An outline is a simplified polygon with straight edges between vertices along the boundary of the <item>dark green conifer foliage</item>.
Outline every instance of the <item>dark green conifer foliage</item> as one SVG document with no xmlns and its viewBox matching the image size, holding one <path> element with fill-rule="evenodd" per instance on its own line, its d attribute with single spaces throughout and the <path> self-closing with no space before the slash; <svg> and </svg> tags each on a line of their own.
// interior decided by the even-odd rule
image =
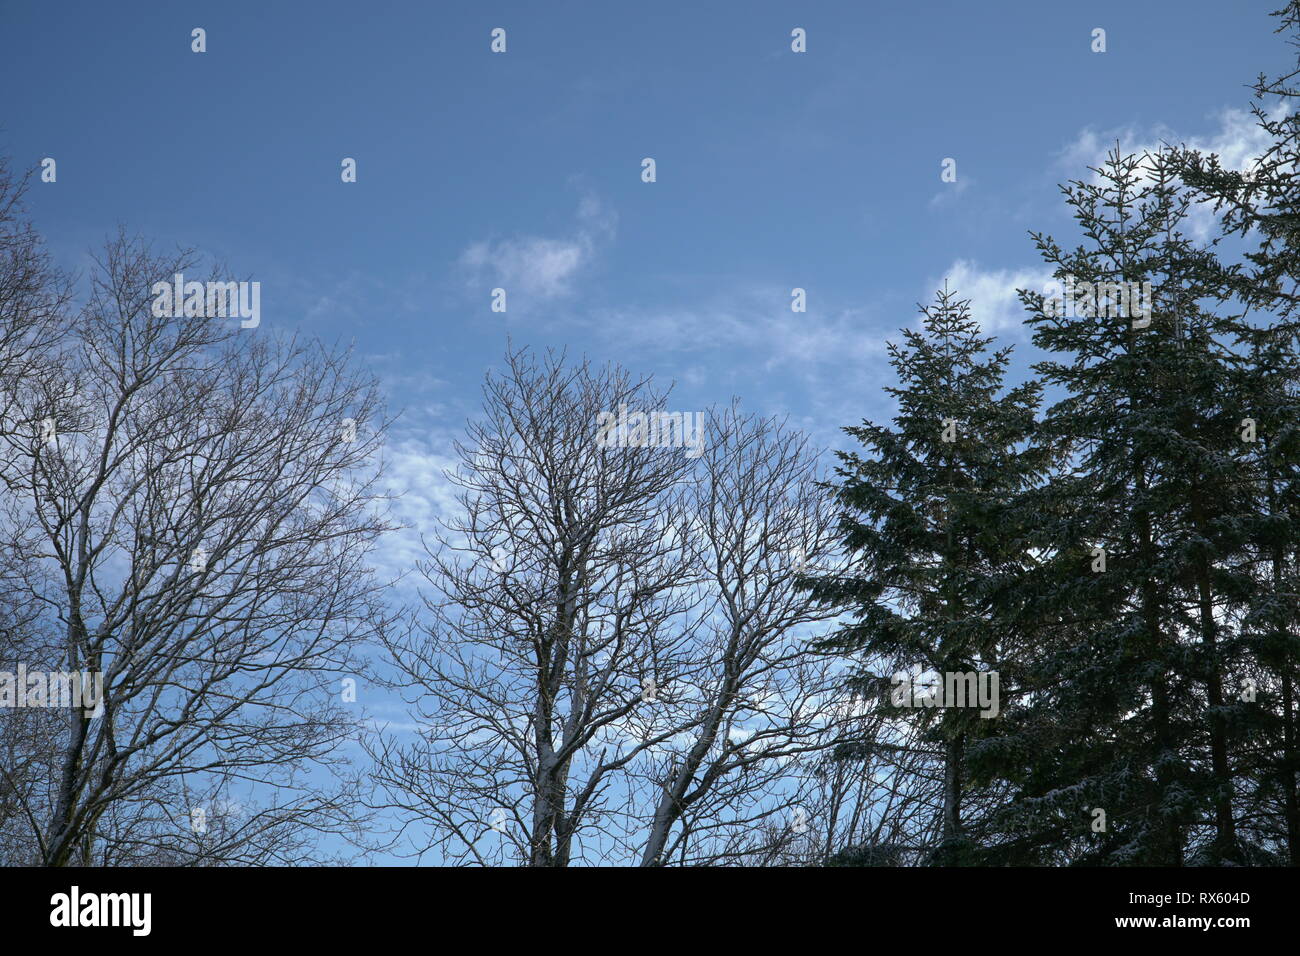
<svg viewBox="0 0 1300 956">
<path fill-rule="evenodd" d="M 842 521 L 846 551 L 854 558 L 851 574 L 810 581 L 815 594 L 848 610 L 853 621 L 826 641 L 859 661 L 856 683 L 865 695 L 890 707 L 892 675 L 903 671 L 949 673 L 1004 670 L 1015 649 L 1011 637 L 999 624 L 995 611 L 1002 590 L 1023 572 L 1027 554 L 1011 504 L 1043 468 L 1042 451 L 1027 446 L 1042 391 L 1033 381 L 1005 391 L 1002 385 L 1011 349 L 989 350 L 993 339 L 982 336 L 968 304 L 945 288 L 930 307 L 922 307 L 923 330 L 903 330 L 903 343 L 888 346 L 899 384 L 886 389 L 899 403 L 891 425 L 863 424 L 845 429 L 865 451 L 840 453 L 837 493 L 845 512 Z M 962 811 L 967 792 L 966 748 L 992 731 L 998 720 L 980 717 L 976 707 L 896 707 L 899 718 L 921 722 L 936 752 L 942 778 L 940 841 L 929 861 L 954 865 L 973 861 L 975 841 Z"/>
<path fill-rule="evenodd" d="M 1252 111 L 1268 142 L 1264 152 L 1248 171 L 1222 166 L 1219 156 L 1188 149 L 1178 151 L 1183 180 L 1216 206 L 1225 235 L 1243 237 L 1248 243 L 1247 268 L 1233 271 L 1234 291 L 1247 303 L 1275 309 L 1286 322 L 1300 321 L 1300 0 L 1292 0 L 1273 14 L 1278 18 L 1277 32 L 1287 34 L 1289 44 L 1297 51 L 1296 67 L 1272 79 L 1261 73 L 1254 85 Z"/>
<path fill-rule="evenodd" d="M 1239 789 L 1248 800 L 1240 815 L 1246 818 L 1252 859 L 1300 862 L 1300 742 L 1297 738 L 1296 685 L 1300 677 L 1299 598 L 1300 501 L 1298 497 L 1300 442 L 1296 424 L 1300 392 L 1300 79 L 1300 67 L 1270 79 L 1261 73 L 1254 86 L 1253 112 L 1267 142 L 1263 155 L 1245 171 L 1222 166 L 1219 157 L 1184 148 L 1177 153 L 1182 179 L 1202 198 L 1214 203 L 1224 237 L 1245 243 L 1245 263 L 1220 270 L 1223 296 L 1231 295 L 1252 313 L 1238 332 L 1238 353 L 1245 357 L 1235 383 L 1237 405 L 1257 421 L 1258 441 L 1244 446 L 1238 468 L 1251 487 L 1254 513 L 1248 521 L 1255 589 L 1238 622 L 1246 657 L 1232 690 L 1236 698 L 1256 697 L 1255 707 L 1236 707 L 1239 736 L 1250 744 L 1241 758 Z M 1300 55 L 1300 0 L 1293 0 L 1275 12 L 1279 30 Z"/>
<path fill-rule="evenodd" d="M 1252 858 L 1264 862 L 1300 864 L 1300 795 L 1297 791 L 1297 773 L 1300 769 L 1300 742 L 1297 738 L 1297 687 L 1300 682 L 1300 639 L 1296 633 L 1300 615 L 1300 369 L 1300 353 L 1287 326 L 1253 328 L 1246 333 L 1251 361 L 1240 371 L 1237 389 L 1238 402 L 1257 423 L 1257 442 L 1244 445 L 1239 466 L 1252 488 L 1255 512 L 1246 523 L 1254 585 L 1238 624 L 1245 661 L 1234 676 L 1232 695 L 1249 706 L 1239 707 L 1237 735 L 1245 743 L 1239 762 L 1247 836 Z"/>
<path fill-rule="evenodd" d="M 1036 346 L 1054 356 L 1034 366 L 1046 385 L 1066 395 L 1046 413 L 1038 439 L 1068 454 L 1068 465 L 1022 503 L 1042 518 L 1035 539 L 1042 563 L 1022 581 L 1019 629 L 1035 636 L 1028 694 L 1008 714 L 1007 733 L 976 755 L 979 772 L 1012 780 L 1018 791 L 999 821 L 1002 858 L 1020 862 L 1172 865 L 1233 860 L 1240 855 L 1232 806 L 1231 734 L 1236 704 L 1225 698 L 1225 680 L 1242 648 L 1223 624 L 1252 587 L 1244 556 L 1253 501 L 1240 464 L 1242 411 L 1233 396 L 1239 318 L 1220 308 L 1222 266 L 1182 233 L 1192 198 L 1179 183 L 1172 153 L 1125 157 L 1116 150 L 1090 180 L 1062 187 L 1085 241 L 1072 251 L 1037 233 L 1035 243 L 1057 279 L 1085 292 L 1121 288 L 1134 293 L 1149 282 L 1149 296 L 1130 294 L 1127 308 L 1098 300 L 1059 304 L 1049 295 L 1023 292 Z"/>
</svg>

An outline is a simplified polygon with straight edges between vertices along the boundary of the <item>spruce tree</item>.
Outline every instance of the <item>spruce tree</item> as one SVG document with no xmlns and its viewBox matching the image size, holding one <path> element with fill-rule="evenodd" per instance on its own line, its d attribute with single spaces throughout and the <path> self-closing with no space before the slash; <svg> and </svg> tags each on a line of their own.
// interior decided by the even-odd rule
<svg viewBox="0 0 1300 956">
<path fill-rule="evenodd" d="M 1268 145 L 1246 170 L 1223 166 L 1218 156 L 1184 148 L 1178 152 L 1181 176 L 1202 198 L 1214 203 L 1225 235 L 1242 237 L 1248 244 L 1244 267 L 1231 273 L 1235 292 L 1245 302 L 1276 311 L 1277 321 L 1300 322 L 1300 109 L 1300 0 L 1292 0 L 1272 14 L 1278 18 L 1277 32 L 1290 35 L 1288 42 L 1297 52 L 1296 68 L 1272 79 L 1261 73 L 1253 86 L 1254 100 L 1251 109 Z"/>
<path fill-rule="evenodd" d="M 1054 356 L 1034 366 L 1046 385 L 1064 393 L 1042 421 L 1037 440 L 1067 454 L 1065 466 L 1021 504 L 1040 518 L 1034 539 L 1040 563 L 1021 581 L 1017 628 L 1038 650 L 1028 665 L 1027 692 L 1008 714 L 1006 733 L 977 754 L 978 773 L 1009 780 L 1017 790 L 998 822 L 1001 833 L 996 857 L 1013 862 L 1173 865 L 1237 858 L 1230 749 L 1234 705 L 1225 699 L 1223 682 L 1241 648 L 1221 624 L 1249 590 L 1249 571 L 1241 564 L 1253 504 L 1238 467 L 1240 410 L 1231 398 L 1239 317 L 1219 311 L 1221 268 L 1211 253 L 1182 234 L 1192 198 L 1179 184 L 1171 153 L 1124 157 L 1116 149 L 1090 180 L 1062 187 L 1085 241 L 1072 251 L 1033 233 L 1039 252 L 1075 301 L 1025 291 L 1035 345 Z"/>
<path fill-rule="evenodd" d="M 1239 403 L 1257 423 L 1257 442 L 1244 446 L 1240 467 L 1255 489 L 1256 512 L 1248 530 L 1255 584 L 1239 626 L 1247 660 L 1232 690 L 1247 706 L 1240 718 L 1240 736 L 1251 742 L 1242 760 L 1255 858 L 1265 862 L 1285 862 L 1300 866 L 1300 794 L 1297 789 L 1297 773 L 1300 769 L 1300 742 L 1298 738 L 1297 687 L 1300 683 L 1300 638 L 1296 637 L 1300 613 L 1300 445 L 1300 351 L 1287 328 L 1264 326 L 1247 332 L 1250 360 L 1241 371 L 1238 384 Z"/>
<path fill-rule="evenodd" d="M 843 429 L 866 449 L 839 453 L 836 492 L 843 511 L 844 546 L 852 560 L 850 573 L 810 581 L 815 594 L 847 611 L 852 621 L 825 642 L 857 660 L 854 682 L 863 695 L 893 707 L 898 719 L 918 722 L 933 747 L 941 782 L 939 840 L 929 862 L 953 865 L 978 861 L 977 844 L 963 811 L 969 788 L 966 753 L 970 744 L 993 733 L 998 720 L 981 717 L 975 707 L 925 707 L 908 686 L 895 686 L 890 675 L 905 671 L 935 673 L 942 684 L 945 675 L 1004 670 L 1013 649 L 1009 634 L 997 621 L 996 608 L 1006 580 L 1018 578 L 1028 557 L 1010 505 L 1043 468 L 1042 451 L 1027 445 L 1042 392 L 1036 381 L 1003 389 L 1011 348 L 990 349 L 994 339 L 983 336 L 966 302 L 944 287 L 933 305 L 922 307 L 922 330 L 903 330 L 903 344 L 889 344 L 889 355 L 899 383 L 885 390 L 897 400 L 898 410 L 889 426 L 868 422 Z"/>
<path fill-rule="evenodd" d="M 1200 198 L 1213 203 L 1223 235 L 1244 242 L 1244 262 L 1219 270 L 1221 288 L 1254 313 L 1238 332 L 1239 353 L 1246 357 L 1236 383 L 1238 403 L 1257 424 L 1257 438 L 1240 457 L 1240 471 L 1253 486 L 1255 518 L 1250 534 L 1256 586 L 1240 625 L 1248 661 L 1238 696 L 1258 699 L 1240 718 L 1240 733 L 1253 742 L 1248 757 L 1252 828 L 1262 843 L 1258 852 L 1268 854 L 1272 843 L 1292 865 L 1300 864 L 1300 742 L 1297 738 L 1296 687 L 1300 674 L 1300 563 L 1297 552 L 1300 535 L 1300 438 L 1295 431 L 1300 391 L 1300 189 L 1297 182 L 1300 152 L 1300 56 L 1295 69 L 1272 79 L 1261 73 L 1254 86 L 1253 112 L 1267 145 L 1245 170 L 1222 166 L 1219 157 L 1184 148 L 1177 153 L 1181 176 Z M 1300 0 L 1293 0 L 1274 13 L 1291 46 L 1300 54 Z"/>
</svg>

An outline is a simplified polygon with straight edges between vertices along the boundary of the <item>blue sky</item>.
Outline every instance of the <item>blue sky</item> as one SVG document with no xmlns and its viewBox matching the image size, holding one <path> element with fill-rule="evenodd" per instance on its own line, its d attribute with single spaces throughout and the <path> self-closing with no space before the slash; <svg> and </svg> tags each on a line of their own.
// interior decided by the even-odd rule
<svg viewBox="0 0 1300 956">
<path fill-rule="evenodd" d="M 123 4 L 6 3 L 0 51 L 6 107 L 0 119 L 0 148 L 24 168 L 55 156 L 59 182 L 33 188 L 29 207 L 60 259 L 72 265 L 120 222 L 160 243 L 193 245 L 262 283 L 264 323 L 355 341 L 391 379 L 394 403 L 430 413 L 428 425 L 456 428 L 477 401 L 477 383 L 512 335 L 518 344 L 562 345 L 675 380 L 687 408 L 738 394 L 757 409 L 788 412 L 827 433 L 877 407 L 882 338 L 914 320 L 914 304 L 948 274 L 966 295 L 1038 267 L 1026 230 L 1070 231 L 1056 183 L 1074 175 L 1112 138 L 1154 143 L 1161 133 L 1207 143 L 1234 136 L 1221 111 L 1247 105 L 1246 82 L 1287 60 L 1267 14 L 1274 0 L 1237 3 L 946 4 L 752 3 Z M 509 312 L 491 313 L 488 290 L 508 288 Z M 808 313 L 789 311 L 792 287 L 808 289 Z M 342 157 L 358 159 L 358 183 L 340 182 Z M 808 30 L 808 53 L 790 52 L 790 29 Z M 190 52 L 192 27 L 207 29 L 208 53 Z M 489 52 L 489 31 L 507 29 L 507 53 Z M 958 182 L 939 182 L 943 158 L 957 159 Z M 659 181 L 641 183 L 640 161 L 655 157 Z M 1107 53 L 1092 54 L 1090 31 L 1107 29 Z M 988 325 L 1014 325 L 1010 300 Z"/>
<path fill-rule="evenodd" d="M 510 336 L 516 345 L 556 346 L 678 382 L 673 407 L 692 410 L 739 395 L 749 410 L 788 414 L 826 445 L 840 444 L 839 426 L 886 414 L 884 341 L 916 320 L 916 306 L 947 277 L 989 330 L 1019 344 L 1019 366 L 1036 358 L 1019 327 L 1015 286 L 1040 287 L 1046 276 L 1025 233 L 1034 228 L 1074 241 L 1057 183 L 1079 176 L 1118 138 L 1131 148 L 1176 140 L 1244 158 L 1257 141 L 1246 86 L 1259 72 L 1279 73 L 1291 58 L 1267 14 L 1278 0 L 1060 3 L 669 2 L 77 4 L 0 0 L 0 149 L 22 170 L 56 158 L 57 183 L 33 182 L 28 207 L 62 265 L 85 268 L 89 251 L 121 223 L 163 247 L 192 246 L 262 284 L 262 326 L 354 342 L 405 414 L 390 444 L 399 515 L 418 527 L 449 503 L 438 474 Z M 391 542 L 386 558 L 398 567 L 416 553 L 411 537 Z M 490 311 L 490 289 L 507 288 L 508 312 Z M 791 288 L 807 289 L 808 312 L 790 312 Z M 342 158 L 357 159 L 358 182 L 340 182 Z M 507 30 L 507 53 L 489 51 L 491 29 Z M 191 52 L 192 28 L 207 30 L 207 53 Z M 642 158 L 657 160 L 657 183 L 641 182 Z M 807 30 L 807 53 L 790 51 L 793 28 Z M 941 162 L 956 159 L 957 182 L 940 182 Z M 1106 29 L 1106 53 L 1090 51 L 1095 27 Z"/>
</svg>

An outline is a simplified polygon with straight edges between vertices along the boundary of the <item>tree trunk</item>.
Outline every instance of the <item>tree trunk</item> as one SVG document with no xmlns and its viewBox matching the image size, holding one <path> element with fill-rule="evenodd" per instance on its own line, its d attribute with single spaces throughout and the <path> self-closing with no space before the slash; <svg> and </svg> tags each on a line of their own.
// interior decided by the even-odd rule
<svg viewBox="0 0 1300 956">
<path fill-rule="evenodd" d="M 960 807 L 962 792 L 961 765 L 963 756 L 965 732 L 952 736 L 947 742 L 945 748 L 945 769 L 943 811 L 943 839 L 946 844 L 960 837 L 961 829 Z"/>
</svg>

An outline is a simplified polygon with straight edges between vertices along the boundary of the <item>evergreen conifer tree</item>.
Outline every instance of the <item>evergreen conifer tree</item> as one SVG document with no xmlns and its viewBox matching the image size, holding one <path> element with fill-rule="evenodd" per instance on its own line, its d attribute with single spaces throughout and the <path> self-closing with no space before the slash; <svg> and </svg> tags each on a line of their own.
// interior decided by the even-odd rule
<svg viewBox="0 0 1300 956">
<path fill-rule="evenodd" d="M 864 695 L 894 706 L 899 719 L 919 721 L 934 749 L 941 786 L 939 840 L 929 862 L 953 865 L 976 861 L 976 843 L 963 810 L 969 787 L 966 754 L 970 744 L 994 732 L 995 724 L 967 699 L 962 707 L 943 697 L 957 675 L 1004 670 L 1015 652 L 1012 636 L 998 624 L 995 609 L 1006 581 L 1019 578 L 1027 555 L 1010 505 L 1043 469 L 1042 450 L 1027 445 L 1041 397 L 1039 384 L 1031 381 L 1006 391 L 1003 384 L 1011 348 L 990 349 L 993 339 L 983 336 L 966 302 L 944 287 L 933 305 L 922 308 L 922 330 L 903 330 L 903 343 L 888 346 L 899 384 L 886 389 L 899 403 L 891 426 L 867 422 L 845 429 L 866 451 L 841 452 L 837 486 L 845 548 L 853 560 L 850 573 L 809 581 L 816 595 L 848 610 L 852 621 L 825 642 L 859 661 L 855 682 Z M 931 693 L 898 680 L 904 673 L 937 681 Z M 925 693 L 945 706 L 925 706 Z"/>
<path fill-rule="evenodd" d="M 1034 540 L 1040 562 L 1021 582 L 1017 628 L 1036 649 L 1027 677 L 1028 691 L 1008 715 L 1006 733 L 976 754 L 979 773 L 1012 781 L 1017 793 L 999 819 L 998 857 L 1016 862 L 1172 865 L 1239 858 L 1232 801 L 1231 732 L 1238 704 L 1225 698 L 1225 680 L 1241 653 L 1240 643 L 1226 626 L 1252 586 L 1245 554 L 1254 501 L 1240 468 L 1242 415 L 1231 388 L 1241 364 L 1231 346 L 1240 337 L 1240 316 L 1221 308 L 1221 268 L 1214 255 L 1182 234 L 1193 197 L 1180 185 L 1172 152 L 1127 157 L 1115 150 L 1090 181 L 1076 181 L 1063 188 L 1085 241 L 1071 251 L 1036 233 L 1037 249 L 1071 296 L 1023 292 L 1036 345 L 1053 356 L 1034 367 L 1046 385 L 1064 393 L 1042 421 L 1038 440 L 1066 454 L 1066 462 L 1047 484 L 1028 493 L 1021 507 L 1041 517 Z"/>
</svg>

